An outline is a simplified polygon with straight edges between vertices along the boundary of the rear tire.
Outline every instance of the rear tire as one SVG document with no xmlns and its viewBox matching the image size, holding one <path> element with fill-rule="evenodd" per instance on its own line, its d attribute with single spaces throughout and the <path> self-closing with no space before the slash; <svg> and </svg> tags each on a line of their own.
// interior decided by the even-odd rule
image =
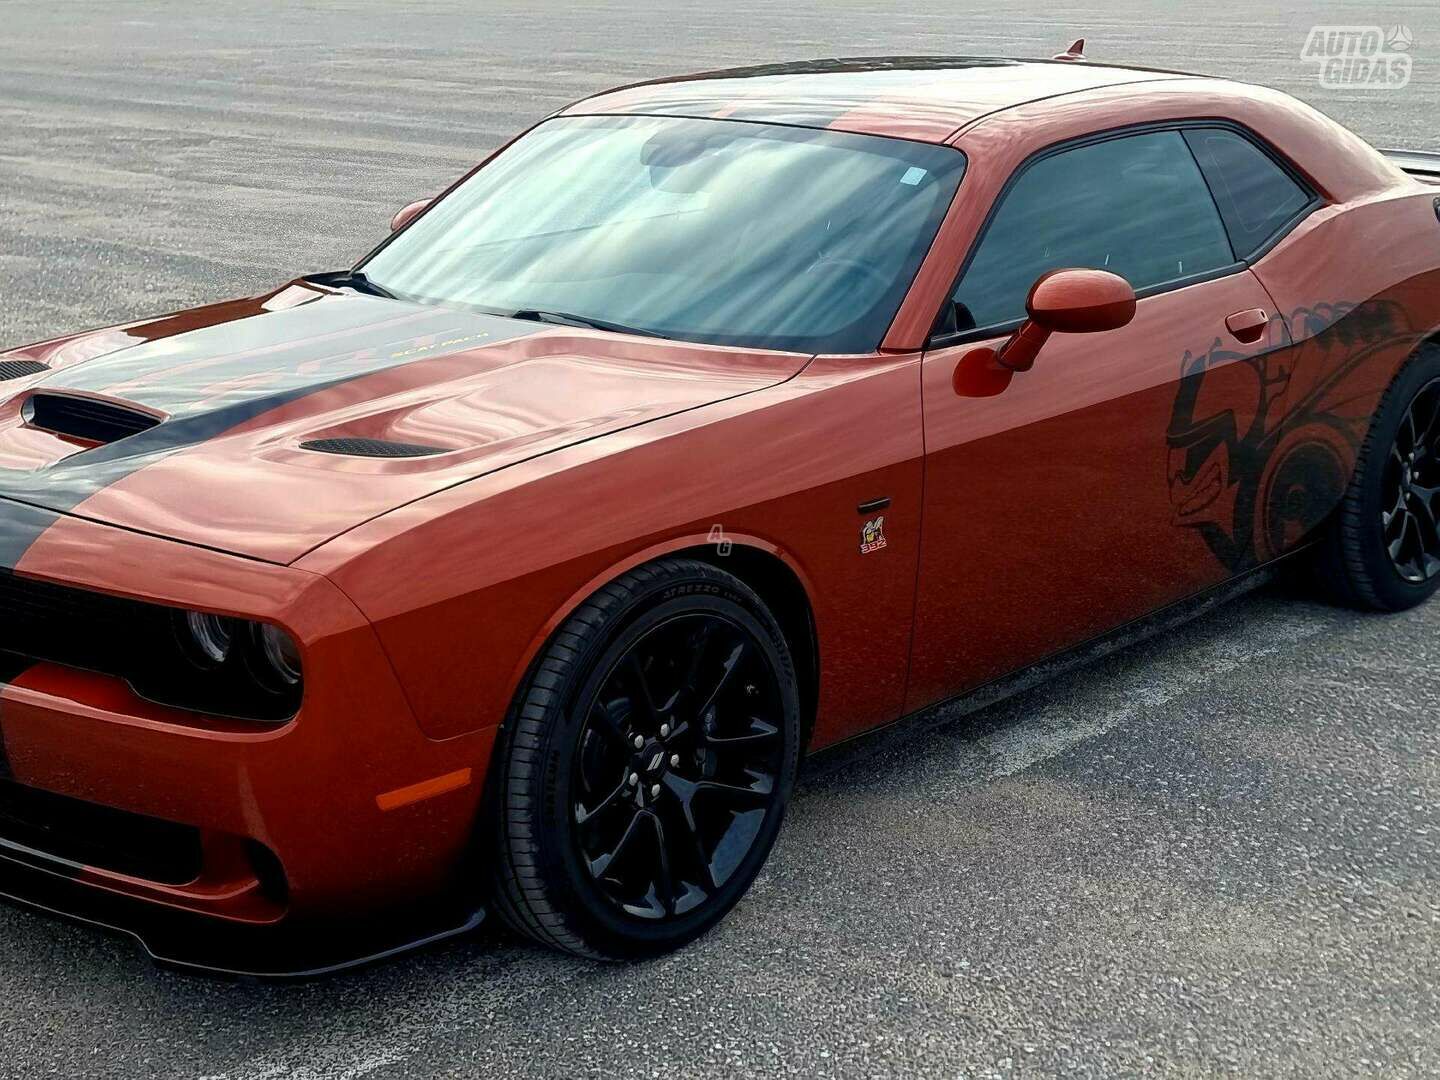
<svg viewBox="0 0 1440 1080">
<path fill-rule="evenodd" d="M 736 577 L 696 559 L 668 558 L 631 570 L 583 603 L 547 644 L 518 693 L 502 731 L 492 770 L 492 891 L 498 913 L 512 927 L 546 945 L 589 958 L 620 960 L 653 956 L 680 947 L 713 927 L 746 893 L 773 846 L 798 770 L 800 739 L 799 699 L 790 653 L 778 623 L 755 593 Z"/>
<path fill-rule="evenodd" d="M 1395 612 L 1417 606 L 1440 589 L 1440 346 L 1426 345 L 1407 363 L 1386 392 L 1359 453 L 1356 471 L 1317 551 L 1315 569 L 1321 585 L 1335 601 L 1364 610 Z"/>
</svg>

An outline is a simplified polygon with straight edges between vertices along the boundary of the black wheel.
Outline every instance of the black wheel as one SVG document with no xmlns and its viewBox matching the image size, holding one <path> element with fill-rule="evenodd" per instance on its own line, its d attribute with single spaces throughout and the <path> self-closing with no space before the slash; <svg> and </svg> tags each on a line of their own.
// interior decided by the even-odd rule
<svg viewBox="0 0 1440 1080">
<path fill-rule="evenodd" d="M 1319 569 L 1324 583 L 1337 598 L 1359 608 L 1398 612 L 1421 603 L 1440 589 L 1440 348 L 1426 346 L 1407 364 L 1385 395 L 1359 456 L 1357 471 L 1320 548 Z"/>
<path fill-rule="evenodd" d="M 640 958 L 677 948 L 708 930 L 734 906 L 749 887 L 772 848 L 797 773 L 800 743 L 798 694 L 790 655 L 779 625 L 754 592 L 733 576 L 697 560 L 665 559 L 630 572 L 593 595 L 557 632 L 517 695 L 496 750 L 493 791 L 495 906 L 509 924 L 547 945 L 598 959 Z"/>
</svg>

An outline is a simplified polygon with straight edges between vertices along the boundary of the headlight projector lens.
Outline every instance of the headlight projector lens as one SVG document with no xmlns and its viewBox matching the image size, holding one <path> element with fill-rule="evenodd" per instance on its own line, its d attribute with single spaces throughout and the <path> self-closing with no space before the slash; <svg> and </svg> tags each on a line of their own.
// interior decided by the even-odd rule
<svg viewBox="0 0 1440 1080">
<path fill-rule="evenodd" d="M 196 660 L 205 666 L 221 666 L 229 656 L 235 639 L 235 623 L 233 619 L 206 613 L 187 612 L 184 620 L 189 639 L 190 651 Z"/>
<path fill-rule="evenodd" d="M 298 647 L 293 638 L 283 630 L 270 624 L 258 624 L 256 631 L 262 667 L 267 669 L 262 677 L 283 687 L 295 686 L 301 680 L 301 661 Z"/>
</svg>

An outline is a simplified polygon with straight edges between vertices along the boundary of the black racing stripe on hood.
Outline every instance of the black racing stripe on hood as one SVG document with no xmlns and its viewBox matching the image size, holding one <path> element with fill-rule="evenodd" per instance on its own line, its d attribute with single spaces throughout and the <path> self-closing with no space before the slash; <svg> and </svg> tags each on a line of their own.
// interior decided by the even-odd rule
<svg viewBox="0 0 1440 1080">
<path fill-rule="evenodd" d="M 0 502 L 0 572 L 6 572 L 18 565 L 21 559 L 38 537 L 62 515 L 56 511 L 6 499 Z"/>
<path fill-rule="evenodd" d="M 502 317 L 367 297 L 336 295 L 303 306 L 268 312 L 130 346 L 59 370 L 32 388 L 95 394 L 165 412 L 169 418 L 146 431 L 74 454 L 36 471 L 0 470 L 0 495 L 22 501 L 0 503 L 0 567 L 13 567 L 46 526 L 104 488 L 165 457 L 204 442 L 309 395 L 390 370 L 451 353 L 536 334 L 546 328 Z"/>
<path fill-rule="evenodd" d="M 35 388 L 98 394 L 158 411 L 175 418 L 298 391 L 305 392 L 344 379 L 377 373 L 433 356 L 537 333 L 541 327 L 497 316 L 475 314 L 447 308 L 357 296 L 330 296 L 320 301 L 207 326 L 173 336 L 138 343 L 60 370 L 34 383 Z"/>
<path fill-rule="evenodd" d="M 365 377 L 365 372 L 238 402 L 210 411 L 171 419 L 135 435 L 71 456 L 32 476 L 3 480 L 6 493 L 44 495 L 46 504 L 61 509 L 71 509 L 105 487 L 169 455 L 213 439 L 264 414 L 283 407 L 299 399 Z"/>
</svg>

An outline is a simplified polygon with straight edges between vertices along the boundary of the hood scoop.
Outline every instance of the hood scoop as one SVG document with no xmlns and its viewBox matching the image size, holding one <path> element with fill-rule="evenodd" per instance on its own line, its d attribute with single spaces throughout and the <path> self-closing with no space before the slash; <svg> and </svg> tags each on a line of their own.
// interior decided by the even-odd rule
<svg viewBox="0 0 1440 1080">
<path fill-rule="evenodd" d="M 89 446 L 105 445 L 152 428 L 161 423 L 161 416 L 120 403 L 91 397 L 42 391 L 30 395 L 23 408 L 24 419 L 31 426 Z"/>
<path fill-rule="evenodd" d="M 375 458 L 409 458 L 430 456 L 447 452 L 447 448 L 424 444 L 405 443 L 371 438 L 352 437 L 348 438 L 327 438 L 305 441 L 300 444 L 300 449 L 336 455 Z"/>
</svg>

